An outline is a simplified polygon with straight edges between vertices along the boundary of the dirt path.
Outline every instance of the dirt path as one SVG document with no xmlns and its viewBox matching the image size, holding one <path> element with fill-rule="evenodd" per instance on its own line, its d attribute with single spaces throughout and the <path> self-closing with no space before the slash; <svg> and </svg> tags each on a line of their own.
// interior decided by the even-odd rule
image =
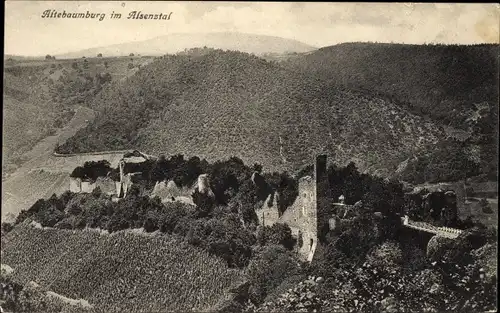
<svg viewBox="0 0 500 313">
<path fill-rule="evenodd" d="M 25 209 L 35 202 L 39 197 L 47 194 L 51 194 L 51 188 L 61 184 L 64 180 L 62 175 L 47 175 L 47 173 L 37 171 L 33 171 L 33 169 L 44 167 L 53 158 L 52 154 L 57 144 L 62 143 L 74 135 L 80 129 L 86 126 L 88 122 L 94 119 L 94 113 L 91 109 L 83 107 L 79 107 L 76 111 L 74 116 L 68 124 L 57 132 L 56 135 L 47 137 L 39 142 L 29 151 L 23 154 L 23 158 L 28 160 L 2 182 L 2 220 L 7 219 L 18 214 L 23 209 Z M 50 180 L 55 179 L 55 181 Z"/>
</svg>

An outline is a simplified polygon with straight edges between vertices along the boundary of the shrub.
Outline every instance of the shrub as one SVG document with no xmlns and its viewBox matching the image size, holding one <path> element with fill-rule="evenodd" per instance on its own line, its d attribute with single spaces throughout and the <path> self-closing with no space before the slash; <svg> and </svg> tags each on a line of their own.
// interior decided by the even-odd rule
<svg viewBox="0 0 500 313">
<path fill-rule="evenodd" d="M 398 242 L 391 241 L 387 241 L 382 244 L 378 246 L 371 252 L 367 256 L 367 260 L 371 265 L 379 268 L 386 271 L 389 271 L 402 266 L 403 262 L 403 254 Z"/>
<path fill-rule="evenodd" d="M 107 223 L 106 228 L 110 233 L 130 228 L 130 223 L 124 218 L 116 215 L 112 215 L 114 216 L 111 216 L 109 222 Z"/>
<path fill-rule="evenodd" d="M 1 226 L 2 234 L 5 233 L 7 233 L 13 229 L 13 225 L 12 223 L 2 222 Z"/>
<path fill-rule="evenodd" d="M 290 227 L 286 224 L 278 223 L 274 223 L 271 227 L 267 226 L 261 227 L 258 232 L 257 236 L 257 240 L 260 245 L 281 245 L 288 250 L 292 250 L 295 244 L 295 241 L 292 235 Z"/>
<path fill-rule="evenodd" d="M 281 246 L 272 245 L 270 246 L 263 247 L 251 261 L 246 271 L 251 285 L 249 289 L 249 295 L 252 302 L 256 304 L 261 304 L 264 300 L 267 294 L 280 285 L 283 280 L 298 273 L 299 267 L 291 253 Z"/>
<path fill-rule="evenodd" d="M 482 210 L 482 212 L 488 214 L 492 214 L 493 212 L 492 208 L 490 207 L 489 202 L 485 199 L 484 198 L 480 200 L 479 204 Z"/>
<path fill-rule="evenodd" d="M 99 161 L 89 161 L 85 162 L 83 167 L 79 166 L 74 169 L 70 175 L 70 177 L 77 178 L 84 180 L 88 179 L 94 181 L 99 177 L 103 177 L 107 176 L 110 171 L 112 170 L 110 164 L 107 160 L 101 160 Z"/>
<path fill-rule="evenodd" d="M 148 212 L 145 219 L 143 227 L 146 232 L 151 232 L 155 231 L 159 229 L 159 226 L 158 215 L 154 213 L 156 212 Z"/>
</svg>

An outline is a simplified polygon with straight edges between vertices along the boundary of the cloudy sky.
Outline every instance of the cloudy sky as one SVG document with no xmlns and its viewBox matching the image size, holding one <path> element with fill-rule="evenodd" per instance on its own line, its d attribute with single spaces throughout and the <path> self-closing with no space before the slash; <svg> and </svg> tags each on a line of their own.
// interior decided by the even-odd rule
<svg viewBox="0 0 500 313">
<path fill-rule="evenodd" d="M 119 1 L 110 2 L 100 1 L 12 1 L 5 2 L 5 54 L 34 55 L 58 54 L 114 44 L 148 39 L 172 33 L 194 33 L 230 31 L 277 36 L 293 39 L 318 47 L 344 42 L 361 41 L 413 43 L 499 43 L 500 7 L 496 4 L 408 4 L 328 3 L 197 2 Z M 107 15 L 103 21 L 80 19 L 42 19 L 42 12 L 49 9 L 74 13 L 103 13 Z M 152 20 L 129 20 L 125 17 L 134 10 L 150 13 L 172 13 L 170 21 Z M 112 11 L 123 14 L 122 19 L 109 19 Z"/>
</svg>

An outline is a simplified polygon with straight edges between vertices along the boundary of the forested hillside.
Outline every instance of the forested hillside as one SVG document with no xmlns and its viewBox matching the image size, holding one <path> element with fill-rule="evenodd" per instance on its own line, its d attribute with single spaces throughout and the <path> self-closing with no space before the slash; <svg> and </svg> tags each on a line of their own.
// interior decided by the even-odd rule
<svg viewBox="0 0 500 313">
<path fill-rule="evenodd" d="M 40 140 L 55 133 L 58 129 L 66 125 L 73 115 L 78 106 L 85 106 L 92 101 L 95 95 L 101 91 L 102 87 L 112 81 L 119 81 L 123 78 L 134 73 L 138 67 L 147 62 L 148 58 L 107 58 L 99 57 L 70 60 L 57 60 L 53 59 L 41 60 L 22 59 L 17 60 L 10 58 L 5 63 L 3 82 L 4 86 L 3 99 L 4 126 L 3 137 L 3 171 L 11 171 L 26 160 L 23 154 L 30 150 Z"/>
<path fill-rule="evenodd" d="M 15 162 L 14 158 L 18 157 L 28 150 L 39 140 L 53 133 L 58 124 L 62 124 L 71 118 L 72 113 L 69 107 L 66 111 L 55 103 L 51 103 L 46 80 L 50 69 L 50 64 L 40 66 L 20 67 L 9 67 L 5 68 L 3 81 L 4 86 L 3 93 L 3 141 L 2 148 L 3 164 L 4 171 L 8 162 Z"/>
<path fill-rule="evenodd" d="M 434 172 L 431 181 L 446 179 L 458 180 L 464 173 L 452 173 L 458 171 L 487 175 L 491 179 L 496 179 L 497 164 L 498 92 L 499 46 L 491 44 L 465 46 L 461 45 L 419 45 L 356 43 L 346 43 L 319 49 L 314 52 L 290 57 L 281 63 L 288 68 L 326 80 L 330 86 L 342 86 L 357 90 L 366 90 L 373 95 L 377 95 L 396 103 L 399 107 L 408 109 L 415 114 L 428 117 L 438 124 L 452 130 L 460 130 L 466 135 L 457 142 L 448 140 L 434 146 L 434 152 L 425 149 L 416 155 L 416 159 L 410 161 L 403 178 L 423 182 L 424 177 L 415 177 L 414 168 L 427 168 L 429 172 Z M 464 164 L 469 163 L 467 167 L 457 167 L 458 163 Z M 449 160 L 453 157 L 457 162 Z M 456 139 L 453 134 L 450 139 Z"/>
<path fill-rule="evenodd" d="M 363 92 L 355 92 L 340 88 L 332 88 L 321 80 L 285 68 L 279 65 L 245 53 L 216 50 L 205 54 L 166 56 L 158 58 L 121 84 L 106 85 L 92 103 L 92 108 L 99 112 L 95 121 L 57 150 L 62 153 L 138 148 L 151 153 L 165 152 L 171 154 L 195 155 L 211 160 L 237 156 L 247 163 L 259 162 L 269 169 L 297 169 L 310 159 L 311 154 L 321 151 L 330 153 L 340 165 L 354 160 L 361 169 L 386 173 L 394 170 L 399 163 L 419 149 L 443 136 L 441 130 L 425 119 L 408 113 L 391 101 Z"/>
<path fill-rule="evenodd" d="M 467 120 L 471 118 L 471 114 L 477 111 L 476 105 L 487 102 L 491 108 L 498 102 L 498 67 L 499 45 L 475 45 L 471 46 L 455 45 L 419 45 L 356 43 L 346 43 L 319 49 L 311 53 L 290 58 L 282 64 L 323 79 L 328 80 L 333 84 L 345 86 L 355 89 L 362 89 L 389 97 L 423 115 L 427 115 L 442 123 L 460 128 L 468 128 Z"/>
</svg>

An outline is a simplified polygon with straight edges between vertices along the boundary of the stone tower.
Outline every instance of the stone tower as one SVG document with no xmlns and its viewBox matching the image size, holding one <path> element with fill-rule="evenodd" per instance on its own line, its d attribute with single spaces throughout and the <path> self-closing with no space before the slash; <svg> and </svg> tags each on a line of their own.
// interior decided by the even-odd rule
<svg viewBox="0 0 500 313">
<path fill-rule="evenodd" d="M 292 235 L 298 239 L 298 243 L 296 251 L 301 258 L 310 262 L 312 261 L 319 245 L 318 239 L 323 219 L 327 216 L 327 212 L 329 188 L 327 170 L 327 155 L 317 155 L 314 160 L 314 171 L 311 176 L 301 177 L 298 182 L 298 196 L 292 205 L 286 209 L 280 217 L 278 214 L 278 209 L 276 205 L 269 206 L 271 199 L 271 194 L 266 200 L 263 206 L 255 212 L 262 226 L 271 226 L 275 223 L 284 223 L 288 225 L 292 231 Z"/>
<path fill-rule="evenodd" d="M 326 216 L 327 206 L 329 203 L 328 199 L 329 192 L 330 194 L 327 167 L 327 154 L 320 154 L 315 157 L 314 170 L 314 182 L 315 202 L 311 210 L 311 214 L 309 219 L 313 224 L 311 229 L 314 229 L 314 234 L 315 238 L 311 253 L 308 257 L 308 261 L 312 261 L 319 244 L 320 229 L 324 221 L 323 220 Z"/>
<path fill-rule="evenodd" d="M 328 178 L 327 169 L 327 155 L 321 154 L 322 155 L 317 155 L 315 161 L 314 174 L 316 189 L 316 200 L 319 205 L 328 198 L 329 190 Z M 317 207 L 318 210 L 325 209 L 323 208 Z"/>
</svg>

